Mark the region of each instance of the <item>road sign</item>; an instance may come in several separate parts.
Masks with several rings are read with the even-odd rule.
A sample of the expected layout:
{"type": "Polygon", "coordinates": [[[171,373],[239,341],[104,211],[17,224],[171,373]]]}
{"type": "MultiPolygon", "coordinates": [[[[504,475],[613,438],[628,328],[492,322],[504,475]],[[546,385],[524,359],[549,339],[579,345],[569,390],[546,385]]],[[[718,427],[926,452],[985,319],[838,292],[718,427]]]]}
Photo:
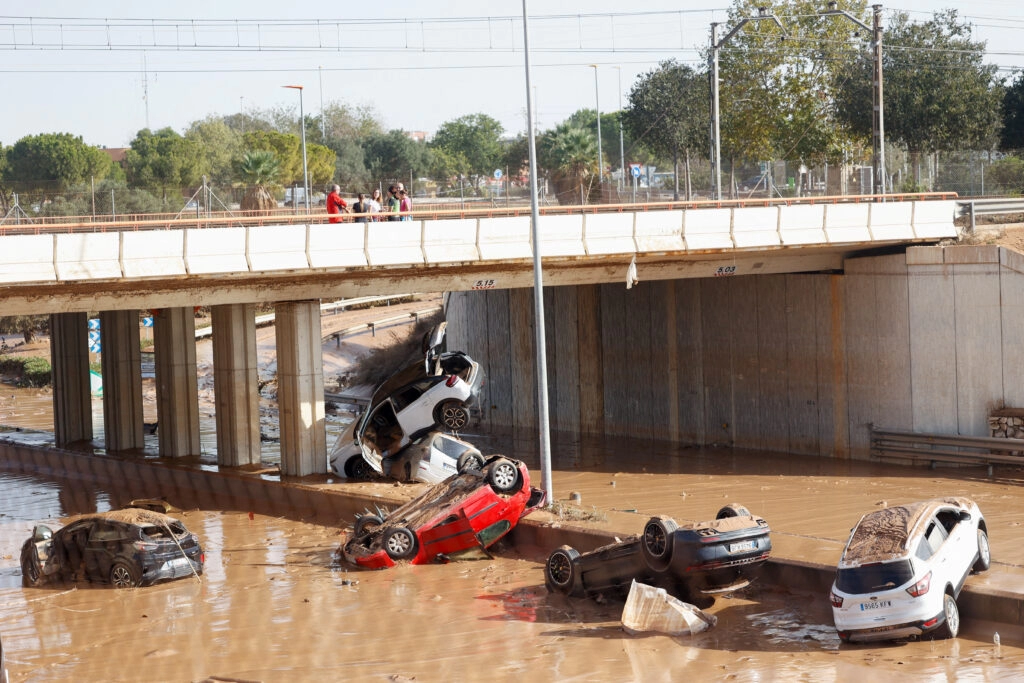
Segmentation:
{"type": "Polygon", "coordinates": [[[501,169],[495,169],[493,173],[494,178],[498,180],[502,179],[503,173],[501,169]]]}
{"type": "Polygon", "coordinates": [[[641,166],[637,164],[631,164],[631,175],[635,178],[639,178],[641,174],[641,166]]]}
{"type": "Polygon", "coordinates": [[[97,319],[88,319],[88,329],[92,330],[96,330],[100,329],[100,319],[96,318],[97,319]]]}
{"type": "Polygon", "coordinates": [[[89,330],[88,337],[89,351],[93,353],[101,353],[101,338],[99,330],[89,330]]]}

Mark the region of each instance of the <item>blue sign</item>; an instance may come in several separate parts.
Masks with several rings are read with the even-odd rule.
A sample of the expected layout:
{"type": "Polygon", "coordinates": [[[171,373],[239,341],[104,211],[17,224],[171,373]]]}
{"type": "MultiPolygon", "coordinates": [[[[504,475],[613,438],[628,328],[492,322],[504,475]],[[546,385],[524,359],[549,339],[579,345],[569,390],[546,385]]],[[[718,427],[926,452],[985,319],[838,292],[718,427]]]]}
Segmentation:
{"type": "Polygon", "coordinates": [[[101,338],[99,330],[90,330],[88,333],[89,351],[93,353],[101,353],[101,338]]]}
{"type": "Polygon", "coordinates": [[[641,169],[639,165],[631,165],[631,175],[635,178],[639,178],[641,174],[641,169]]]}
{"type": "Polygon", "coordinates": [[[88,319],[88,329],[92,330],[96,330],[100,329],[100,319],[88,319]]]}
{"type": "Polygon", "coordinates": [[[153,327],[154,323],[153,322],[153,317],[151,316],[147,316],[142,318],[143,327],[153,327]]]}
{"type": "Polygon", "coordinates": [[[501,169],[495,169],[495,170],[493,174],[495,179],[501,179],[503,175],[503,173],[501,169]]]}

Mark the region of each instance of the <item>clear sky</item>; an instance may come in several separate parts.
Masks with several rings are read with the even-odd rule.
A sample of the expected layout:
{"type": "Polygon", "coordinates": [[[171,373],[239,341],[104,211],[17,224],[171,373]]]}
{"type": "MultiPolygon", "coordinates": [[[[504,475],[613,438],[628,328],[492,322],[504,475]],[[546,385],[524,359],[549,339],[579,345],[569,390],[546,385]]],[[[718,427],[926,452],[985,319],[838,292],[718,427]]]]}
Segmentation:
{"type": "MultiPolygon", "coordinates": [[[[192,121],[210,115],[281,105],[298,108],[298,91],[281,89],[285,85],[303,85],[305,111],[318,113],[321,100],[372,106],[388,128],[434,132],[443,121],[479,111],[497,118],[509,134],[524,131],[526,105],[521,2],[466,0],[372,3],[246,0],[147,2],[123,0],[49,0],[38,4],[0,0],[0,142],[9,145],[26,134],[71,132],[98,146],[126,146],[140,128],[170,126],[181,132],[192,121]]],[[[636,77],[669,57],[696,64],[713,22],[726,22],[728,2],[721,0],[650,0],[634,4],[613,0],[530,0],[529,9],[536,113],[541,130],[556,124],[578,109],[595,105],[595,63],[600,110],[615,110],[626,93],[636,77]]],[[[1009,70],[1024,67],[1024,4],[1019,0],[897,0],[885,10],[907,10],[915,20],[926,20],[934,10],[951,6],[975,26],[975,38],[988,41],[989,61],[1009,70]]]]}

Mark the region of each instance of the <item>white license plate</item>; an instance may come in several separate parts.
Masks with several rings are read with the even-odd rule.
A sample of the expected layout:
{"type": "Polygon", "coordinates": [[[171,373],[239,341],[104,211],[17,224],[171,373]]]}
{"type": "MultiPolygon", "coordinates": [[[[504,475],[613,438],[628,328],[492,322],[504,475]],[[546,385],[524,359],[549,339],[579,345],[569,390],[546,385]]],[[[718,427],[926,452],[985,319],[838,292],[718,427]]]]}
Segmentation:
{"type": "Polygon", "coordinates": [[[891,601],[888,600],[884,601],[878,601],[866,603],[861,603],[860,606],[861,611],[866,611],[883,608],[891,607],[891,601]]]}
{"type": "Polygon", "coordinates": [[[748,540],[740,542],[729,544],[728,549],[730,553],[735,553],[744,552],[752,550],[757,546],[754,540],[748,540]]]}

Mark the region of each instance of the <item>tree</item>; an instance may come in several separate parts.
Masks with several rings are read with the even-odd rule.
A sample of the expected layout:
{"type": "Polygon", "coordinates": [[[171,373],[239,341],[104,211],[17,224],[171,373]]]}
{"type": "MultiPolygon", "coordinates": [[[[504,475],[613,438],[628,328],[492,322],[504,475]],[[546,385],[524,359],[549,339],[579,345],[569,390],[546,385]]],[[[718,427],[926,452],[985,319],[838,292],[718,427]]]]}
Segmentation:
{"type": "Polygon", "coordinates": [[[241,201],[241,210],[246,211],[268,211],[276,208],[277,204],[269,189],[277,184],[281,171],[281,163],[274,151],[262,149],[247,150],[237,164],[236,171],[241,180],[251,187],[241,201]]]}
{"type": "Polygon", "coordinates": [[[1019,72],[1015,81],[1006,88],[1002,104],[1002,128],[999,148],[1004,151],[1013,150],[1024,150],[1024,72],[1019,72]]]}
{"type": "Polygon", "coordinates": [[[192,123],[185,132],[185,139],[195,144],[199,160],[199,172],[207,177],[212,184],[224,186],[229,185],[234,178],[233,162],[242,152],[242,133],[228,125],[222,117],[210,116],[206,118],[192,123]]]}
{"type": "Polygon", "coordinates": [[[101,179],[111,170],[111,158],[100,149],[87,145],[80,136],[75,136],[69,133],[51,133],[23,137],[5,151],[6,167],[3,171],[5,181],[25,190],[46,193],[62,192],[72,185],[90,181],[92,178],[101,179]]]}
{"type": "Polygon", "coordinates": [[[504,130],[498,121],[485,114],[471,114],[443,123],[437,132],[430,146],[444,152],[449,162],[455,165],[456,172],[469,178],[478,193],[481,181],[486,177],[501,163],[502,157],[500,138],[504,130]]]}
{"type": "MultiPolygon", "coordinates": [[[[279,180],[286,185],[304,185],[301,139],[298,135],[281,133],[276,131],[254,131],[243,135],[243,145],[248,150],[260,150],[274,152],[279,164],[279,180]]],[[[309,143],[307,139],[307,165],[311,185],[323,184],[328,182],[334,177],[336,154],[325,146],[309,143]]]]}
{"type": "Polygon", "coordinates": [[[690,164],[691,153],[707,148],[708,114],[709,95],[707,78],[690,67],[667,59],[656,68],[641,76],[629,93],[629,104],[624,113],[624,123],[632,138],[658,155],[672,159],[675,180],[674,199],[679,200],[678,162],[681,151],[685,157],[686,179],[686,198],[691,199],[690,164]]]}
{"type": "Polygon", "coordinates": [[[395,129],[388,132],[370,136],[363,141],[363,153],[366,166],[372,178],[379,180],[388,180],[408,178],[410,171],[419,176],[428,170],[427,149],[424,143],[414,140],[404,131],[395,129]]]}
{"type": "Polygon", "coordinates": [[[130,148],[126,153],[127,176],[130,185],[159,192],[165,204],[168,200],[168,189],[180,195],[182,188],[199,184],[202,163],[197,143],[186,139],[169,127],[153,132],[147,128],[139,131],[131,143],[130,148]]]}
{"type": "Polygon", "coordinates": [[[596,136],[590,130],[564,122],[553,130],[545,133],[538,144],[538,162],[548,173],[554,187],[558,202],[568,204],[584,203],[596,186],[597,170],[597,155],[596,136]]]}

